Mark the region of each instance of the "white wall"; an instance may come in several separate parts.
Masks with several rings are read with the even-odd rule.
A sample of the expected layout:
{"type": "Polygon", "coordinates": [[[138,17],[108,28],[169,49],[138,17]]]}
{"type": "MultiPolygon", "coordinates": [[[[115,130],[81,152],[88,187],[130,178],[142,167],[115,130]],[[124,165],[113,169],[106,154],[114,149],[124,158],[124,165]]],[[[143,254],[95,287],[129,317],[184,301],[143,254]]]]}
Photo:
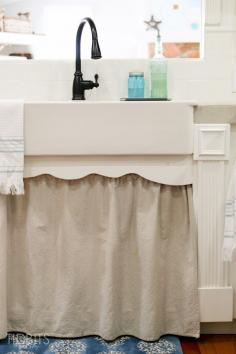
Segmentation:
{"type": "MultiPolygon", "coordinates": [[[[204,61],[178,60],[171,61],[169,67],[169,90],[171,98],[181,100],[192,100],[198,102],[214,102],[219,103],[236,102],[236,93],[233,93],[234,81],[234,71],[236,80],[236,0],[207,0],[208,7],[205,52],[205,57],[204,61]]],[[[42,100],[46,99],[57,100],[70,99],[74,67],[73,62],[42,62],[34,61],[26,63],[5,63],[0,61],[0,98],[22,98],[30,100],[42,100]]],[[[83,63],[84,78],[92,77],[97,71],[100,75],[101,88],[90,92],[90,98],[101,99],[117,99],[127,95],[127,81],[128,71],[143,69],[148,77],[148,62],[144,60],[139,61],[115,60],[108,61],[104,60],[83,63]]]]}

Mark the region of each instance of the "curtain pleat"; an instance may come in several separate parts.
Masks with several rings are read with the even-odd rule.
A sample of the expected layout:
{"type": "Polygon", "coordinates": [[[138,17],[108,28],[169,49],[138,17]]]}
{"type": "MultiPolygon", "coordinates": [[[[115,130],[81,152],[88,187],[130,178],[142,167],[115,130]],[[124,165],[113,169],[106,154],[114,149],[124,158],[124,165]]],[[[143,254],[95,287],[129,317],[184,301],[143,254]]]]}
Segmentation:
{"type": "Polygon", "coordinates": [[[7,208],[6,197],[0,194],[0,338],[5,338],[7,331],[7,208]]]}
{"type": "Polygon", "coordinates": [[[11,196],[0,199],[0,235],[1,239],[0,258],[0,334],[2,338],[10,331],[20,331],[32,335],[44,335],[60,337],[78,337],[88,335],[99,335],[105,339],[111,340],[121,335],[132,335],[145,340],[155,340],[164,334],[172,334],[199,337],[199,315],[197,281],[197,250],[191,186],[167,186],[152,182],[136,175],[128,175],[118,178],[109,178],[96,175],[91,175],[79,180],[67,181],[44,175],[25,180],[25,196],[11,196]]]}

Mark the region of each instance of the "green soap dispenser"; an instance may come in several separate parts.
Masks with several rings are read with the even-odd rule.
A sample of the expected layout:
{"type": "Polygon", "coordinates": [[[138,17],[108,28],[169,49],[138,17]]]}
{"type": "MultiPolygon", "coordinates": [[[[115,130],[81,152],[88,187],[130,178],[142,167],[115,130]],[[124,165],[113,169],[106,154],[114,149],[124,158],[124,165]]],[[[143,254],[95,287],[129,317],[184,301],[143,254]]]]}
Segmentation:
{"type": "Polygon", "coordinates": [[[164,58],[155,58],[151,60],[150,65],[150,71],[151,91],[151,98],[156,98],[162,100],[167,100],[168,98],[168,94],[167,73],[167,60],[164,58]]]}
{"type": "Polygon", "coordinates": [[[168,60],[164,57],[163,52],[162,40],[159,26],[161,23],[161,21],[156,21],[152,15],[150,20],[145,22],[149,27],[151,29],[157,30],[157,34],[156,51],[155,55],[150,61],[150,94],[151,98],[163,100],[168,100],[168,60]]]}

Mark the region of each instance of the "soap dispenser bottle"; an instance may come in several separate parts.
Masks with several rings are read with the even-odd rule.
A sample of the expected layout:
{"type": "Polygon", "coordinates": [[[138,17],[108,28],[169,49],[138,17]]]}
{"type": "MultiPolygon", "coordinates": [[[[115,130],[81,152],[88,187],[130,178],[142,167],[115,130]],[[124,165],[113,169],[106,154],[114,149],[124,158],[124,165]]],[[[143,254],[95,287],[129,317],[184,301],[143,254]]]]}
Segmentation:
{"type": "Polygon", "coordinates": [[[155,98],[161,100],[167,100],[168,98],[168,64],[167,60],[164,56],[163,53],[163,49],[161,36],[159,26],[156,27],[157,31],[157,36],[156,51],[155,55],[150,61],[150,78],[151,98],[155,98]]]}

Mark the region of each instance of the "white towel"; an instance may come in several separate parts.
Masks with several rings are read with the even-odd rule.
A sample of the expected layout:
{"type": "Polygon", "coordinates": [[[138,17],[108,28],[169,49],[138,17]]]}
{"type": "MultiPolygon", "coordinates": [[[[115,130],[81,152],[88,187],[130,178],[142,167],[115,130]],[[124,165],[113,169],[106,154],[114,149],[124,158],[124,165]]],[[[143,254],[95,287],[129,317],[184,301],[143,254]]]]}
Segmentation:
{"type": "Polygon", "coordinates": [[[223,256],[223,260],[226,261],[231,262],[235,262],[236,260],[236,162],[231,176],[227,194],[227,198],[225,206],[225,222],[224,235],[223,256]]]}
{"type": "Polygon", "coordinates": [[[24,185],[23,181],[24,165],[24,155],[23,116],[24,106],[22,101],[12,101],[0,101],[0,194],[24,194],[24,185]]]}

